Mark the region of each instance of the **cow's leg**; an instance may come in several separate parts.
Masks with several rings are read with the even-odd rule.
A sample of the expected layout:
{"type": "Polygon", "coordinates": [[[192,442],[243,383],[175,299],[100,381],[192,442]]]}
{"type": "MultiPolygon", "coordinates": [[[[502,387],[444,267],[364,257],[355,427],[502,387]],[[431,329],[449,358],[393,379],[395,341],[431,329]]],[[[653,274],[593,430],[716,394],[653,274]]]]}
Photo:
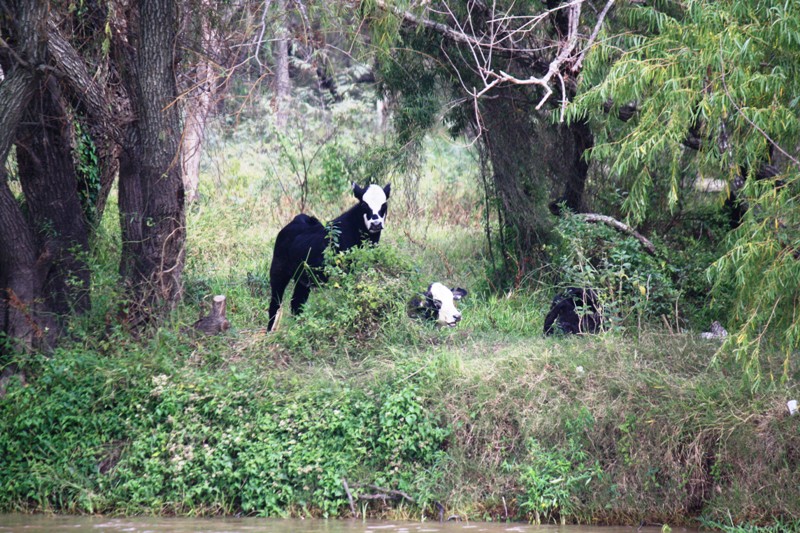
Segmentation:
{"type": "Polygon", "coordinates": [[[558,308],[553,307],[549,312],[545,318],[543,331],[544,335],[551,335],[556,333],[555,327],[558,316],[558,308]]]}
{"type": "Polygon", "coordinates": [[[302,307],[308,299],[310,292],[310,284],[307,280],[299,279],[295,285],[295,286],[291,301],[291,307],[293,315],[298,315],[302,312],[302,307]]]}
{"type": "Polygon", "coordinates": [[[280,309],[285,290],[290,280],[290,276],[286,276],[284,275],[276,269],[271,269],[270,276],[271,297],[269,309],[269,319],[267,331],[272,331],[276,318],[277,314],[280,309]]]}

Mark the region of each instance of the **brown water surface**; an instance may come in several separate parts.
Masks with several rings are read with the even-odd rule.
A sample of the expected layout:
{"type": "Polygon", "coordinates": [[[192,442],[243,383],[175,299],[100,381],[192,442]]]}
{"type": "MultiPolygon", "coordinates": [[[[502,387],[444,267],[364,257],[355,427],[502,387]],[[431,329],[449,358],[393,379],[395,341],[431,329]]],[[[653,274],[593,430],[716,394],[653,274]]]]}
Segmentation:
{"type": "MultiPolygon", "coordinates": [[[[24,515],[0,515],[0,533],[78,532],[111,533],[317,533],[661,533],[661,527],[536,526],[520,523],[455,522],[410,522],[388,521],[268,519],[250,518],[219,518],[205,519],[183,518],[153,518],[147,517],[119,518],[58,516],[24,515]]],[[[697,531],[675,527],[672,533],[693,533],[697,531]]]]}

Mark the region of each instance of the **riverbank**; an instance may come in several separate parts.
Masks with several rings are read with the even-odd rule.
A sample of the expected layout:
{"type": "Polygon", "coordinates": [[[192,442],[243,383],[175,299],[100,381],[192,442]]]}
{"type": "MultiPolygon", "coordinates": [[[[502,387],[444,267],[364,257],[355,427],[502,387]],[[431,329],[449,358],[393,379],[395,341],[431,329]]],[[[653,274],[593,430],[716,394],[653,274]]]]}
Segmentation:
{"type": "Polygon", "coordinates": [[[161,330],[148,342],[109,338],[104,349],[62,349],[49,358],[31,357],[21,362],[27,383],[12,379],[0,404],[0,471],[4,472],[0,501],[2,511],[169,515],[360,516],[421,519],[443,513],[471,520],[539,520],[572,523],[697,525],[699,516],[722,523],[767,523],[800,515],[797,475],[800,421],[786,412],[785,401],[797,388],[776,386],[752,395],[734,366],[714,359],[717,346],[694,336],[648,332],[637,341],[609,334],[584,338],[547,339],[485,329],[466,318],[461,328],[441,331],[409,321],[404,334],[417,337],[403,349],[380,342],[364,350],[317,360],[287,357],[278,339],[244,330],[219,338],[192,338],[177,331],[161,330]]]}

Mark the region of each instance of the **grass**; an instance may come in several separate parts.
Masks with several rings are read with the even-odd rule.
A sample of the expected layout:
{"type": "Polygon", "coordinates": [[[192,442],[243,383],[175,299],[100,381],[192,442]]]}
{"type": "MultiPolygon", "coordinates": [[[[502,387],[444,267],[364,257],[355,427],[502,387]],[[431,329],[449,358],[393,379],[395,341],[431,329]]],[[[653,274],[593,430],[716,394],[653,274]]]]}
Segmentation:
{"type": "MultiPolygon", "coordinates": [[[[268,130],[243,135],[242,128],[227,138],[211,136],[213,158],[206,161],[200,201],[189,209],[185,300],[168,322],[141,341],[113,328],[118,242],[113,204],[94,245],[93,312],[73,325],[73,338],[51,357],[20,356],[16,362],[26,371],[27,383],[12,380],[0,406],[0,510],[127,514],[349,516],[351,511],[341,480],[346,478],[357,497],[380,488],[408,493],[415,501],[360,504],[372,517],[434,517],[439,507],[468,519],[593,523],[704,525],[731,531],[770,531],[797,525],[791,517],[800,515],[799,424],[785,413],[785,400],[799,395],[795,379],[751,392],[738,367],[693,332],[671,333],[649,324],[636,334],[624,330],[583,338],[543,338],[540,330],[552,293],[544,281],[527,278],[502,290],[495,287],[486,249],[474,157],[468,149],[440,137],[428,139],[425,161],[406,173],[389,174],[393,187],[387,226],[379,249],[359,251],[349,259],[369,266],[346,269],[313,294],[302,317],[284,316],[279,333],[266,334],[267,272],[276,231],[298,211],[296,178],[268,130]],[[460,305],[464,318],[457,328],[441,330],[405,317],[404,302],[435,279],[471,291],[460,305]],[[232,329],[220,337],[198,337],[185,331],[215,294],[227,294],[232,329]]],[[[324,188],[310,189],[308,211],[329,220],[354,202],[346,193],[328,198],[324,188]]],[[[360,153],[359,138],[336,137],[346,161],[360,153]]],[[[308,164],[309,177],[321,181],[323,170],[308,164]]],[[[360,178],[355,169],[340,180],[360,178]]]]}

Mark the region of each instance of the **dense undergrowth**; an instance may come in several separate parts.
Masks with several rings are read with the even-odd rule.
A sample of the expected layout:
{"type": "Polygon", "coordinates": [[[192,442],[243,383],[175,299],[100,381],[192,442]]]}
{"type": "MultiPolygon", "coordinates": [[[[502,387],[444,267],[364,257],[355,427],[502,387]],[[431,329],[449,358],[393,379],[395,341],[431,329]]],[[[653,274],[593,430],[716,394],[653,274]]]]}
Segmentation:
{"type": "Polygon", "coordinates": [[[115,233],[101,228],[94,245],[93,311],[71,325],[71,339],[49,356],[17,355],[4,358],[23,372],[9,380],[0,404],[0,510],[86,513],[295,516],[437,517],[441,512],[470,519],[556,522],[696,524],[754,532],[756,525],[792,529],[800,512],[800,422],[786,412],[785,400],[797,396],[798,369],[755,390],[715,341],[700,340],[696,331],[722,312],[708,296],[702,254],[693,263],[665,237],[657,243],[664,256],[645,256],[635,241],[566,216],[557,226],[563,242],[552,247],[554,268],[529,269],[501,287],[497,282],[498,257],[490,257],[468,149],[439,140],[429,143],[427,160],[410,176],[389,175],[394,191],[382,245],[337,257],[330,267],[328,285],[313,292],[303,316],[283,316],[277,333],[266,334],[267,271],[276,230],[299,208],[292,195],[302,187],[302,176],[335,181],[309,186],[307,211],[327,220],[352,202],[346,193],[348,180],[364,178],[343,161],[359,156],[356,139],[341,138],[320,166],[292,175],[286,163],[263,175],[259,161],[271,148],[291,159],[290,146],[266,134],[255,148],[236,139],[212,139],[219,172],[207,171],[202,200],[190,211],[184,303],[167,323],[137,340],[112,318],[120,297],[114,265],[119,246],[115,233]],[[540,330],[555,284],[587,283],[599,289],[610,321],[607,333],[583,338],[543,338],[540,330]],[[471,292],[460,305],[464,318],[457,328],[441,329],[406,317],[405,303],[432,280],[465,287],[471,292]],[[219,337],[201,337],[188,329],[213,294],[226,294],[232,330],[219,337]]]}

